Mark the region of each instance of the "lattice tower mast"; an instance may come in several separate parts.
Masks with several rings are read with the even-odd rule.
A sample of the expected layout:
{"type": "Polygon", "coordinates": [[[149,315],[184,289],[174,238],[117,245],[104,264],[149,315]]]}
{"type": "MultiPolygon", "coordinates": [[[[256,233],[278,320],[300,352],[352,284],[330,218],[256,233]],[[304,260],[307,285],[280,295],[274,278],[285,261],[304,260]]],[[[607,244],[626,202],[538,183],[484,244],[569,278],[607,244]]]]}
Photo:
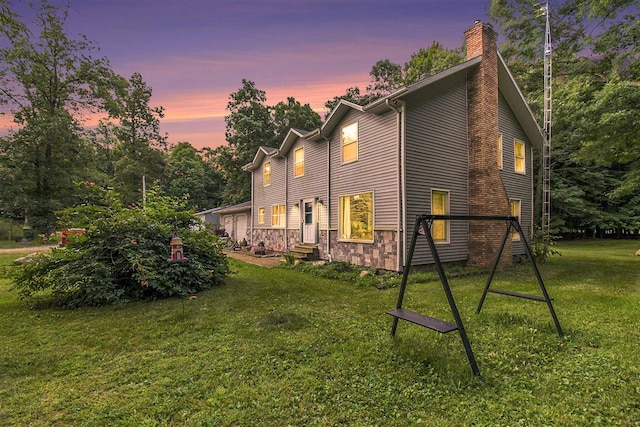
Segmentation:
{"type": "Polygon", "coordinates": [[[543,127],[545,138],[543,142],[542,165],[542,216],[541,230],[548,238],[550,230],[550,219],[551,199],[550,195],[551,185],[551,146],[552,124],[552,48],[550,28],[550,20],[549,1],[543,7],[543,11],[546,17],[546,24],[544,50],[544,127],[543,127]]]}

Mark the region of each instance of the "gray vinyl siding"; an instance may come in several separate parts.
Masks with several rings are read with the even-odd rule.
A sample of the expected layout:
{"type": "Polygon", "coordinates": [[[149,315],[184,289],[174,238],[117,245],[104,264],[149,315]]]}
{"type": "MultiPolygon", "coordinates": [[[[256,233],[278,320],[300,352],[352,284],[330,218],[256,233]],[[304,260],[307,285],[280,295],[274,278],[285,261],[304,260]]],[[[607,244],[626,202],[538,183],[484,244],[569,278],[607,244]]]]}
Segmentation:
{"type": "MultiPolygon", "coordinates": [[[[406,171],[407,227],[405,247],[408,254],[416,215],[431,214],[431,189],[449,191],[449,215],[468,215],[468,166],[466,94],[466,77],[462,74],[456,74],[433,85],[407,99],[406,128],[406,171]]],[[[449,226],[449,243],[438,244],[438,254],[443,261],[459,261],[468,259],[468,223],[464,221],[450,221],[449,226]]],[[[411,264],[416,265],[431,263],[433,260],[425,238],[420,238],[411,264]]]]}
{"type": "Polygon", "coordinates": [[[354,110],[347,113],[340,122],[333,130],[330,136],[331,184],[331,229],[337,229],[339,221],[339,197],[368,192],[373,192],[374,216],[374,230],[397,230],[398,185],[397,150],[398,139],[397,134],[397,114],[391,111],[380,115],[365,113],[354,110]],[[358,161],[342,164],[341,128],[352,123],[358,121],[358,161]]]}
{"type": "MultiPolygon", "coordinates": [[[[499,93],[499,131],[502,135],[503,151],[503,167],[501,174],[509,199],[517,199],[521,200],[521,214],[520,223],[525,233],[529,237],[533,231],[533,221],[532,217],[533,203],[533,196],[532,192],[533,180],[533,159],[532,146],[527,138],[522,128],[517,120],[503,95],[499,93]],[[515,138],[525,142],[526,170],[526,175],[515,172],[514,145],[515,138]]],[[[524,253],[524,248],[520,242],[513,242],[513,254],[520,254],[524,253]]]]}
{"type": "Polygon", "coordinates": [[[254,228],[271,228],[271,206],[285,204],[286,199],[285,176],[285,159],[276,157],[272,157],[266,156],[257,169],[253,171],[254,177],[254,196],[253,212],[252,212],[254,228]],[[267,162],[271,162],[271,184],[266,187],[263,183],[263,165],[267,162]],[[258,224],[258,211],[260,207],[265,207],[265,220],[264,224],[258,224]]]}
{"type": "MultiPolygon", "coordinates": [[[[327,146],[325,141],[317,142],[306,140],[300,138],[291,148],[287,154],[289,160],[288,175],[289,190],[288,193],[288,220],[287,228],[292,229],[300,229],[301,215],[299,208],[294,208],[294,205],[305,199],[319,199],[326,200],[327,196],[327,146]],[[295,150],[304,146],[304,175],[299,177],[294,177],[294,156],[295,150]]],[[[326,229],[326,215],[321,215],[320,222],[320,229],[326,229]]]]}

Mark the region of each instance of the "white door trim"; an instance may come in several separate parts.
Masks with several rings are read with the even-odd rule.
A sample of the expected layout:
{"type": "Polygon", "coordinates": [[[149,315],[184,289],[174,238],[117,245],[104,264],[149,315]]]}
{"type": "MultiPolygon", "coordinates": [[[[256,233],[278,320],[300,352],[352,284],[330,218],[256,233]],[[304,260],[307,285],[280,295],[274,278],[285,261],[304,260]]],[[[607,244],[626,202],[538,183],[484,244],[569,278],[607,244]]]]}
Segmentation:
{"type": "Polygon", "coordinates": [[[302,234],[303,232],[302,241],[303,243],[312,244],[316,244],[316,206],[315,199],[304,199],[301,205],[302,227],[302,234]]]}

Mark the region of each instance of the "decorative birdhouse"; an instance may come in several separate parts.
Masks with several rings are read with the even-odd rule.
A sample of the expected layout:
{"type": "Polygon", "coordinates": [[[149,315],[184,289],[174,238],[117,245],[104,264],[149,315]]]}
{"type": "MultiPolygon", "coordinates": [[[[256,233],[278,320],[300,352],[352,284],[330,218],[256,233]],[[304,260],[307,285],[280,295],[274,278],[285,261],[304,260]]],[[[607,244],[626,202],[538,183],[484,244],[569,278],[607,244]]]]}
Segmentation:
{"type": "Polygon", "coordinates": [[[181,262],[188,260],[184,256],[183,246],[183,242],[181,238],[175,235],[170,241],[171,253],[171,258],[167,260],[170,262],[181,262]]]}

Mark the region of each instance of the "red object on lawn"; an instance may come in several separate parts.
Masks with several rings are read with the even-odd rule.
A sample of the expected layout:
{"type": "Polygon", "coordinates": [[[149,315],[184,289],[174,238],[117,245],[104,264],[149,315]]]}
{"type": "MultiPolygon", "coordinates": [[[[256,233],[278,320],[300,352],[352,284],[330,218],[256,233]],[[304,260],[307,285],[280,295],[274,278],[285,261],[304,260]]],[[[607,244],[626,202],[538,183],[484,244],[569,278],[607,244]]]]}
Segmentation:
{"type": "Polygon", "coordinates": [[[186,258],[184,257],[183,242],[181,238],[175,235],[170,241],[171,253],[171,258],[167,260],[170,262],[177,262],[186,261],[186,258]]]}

